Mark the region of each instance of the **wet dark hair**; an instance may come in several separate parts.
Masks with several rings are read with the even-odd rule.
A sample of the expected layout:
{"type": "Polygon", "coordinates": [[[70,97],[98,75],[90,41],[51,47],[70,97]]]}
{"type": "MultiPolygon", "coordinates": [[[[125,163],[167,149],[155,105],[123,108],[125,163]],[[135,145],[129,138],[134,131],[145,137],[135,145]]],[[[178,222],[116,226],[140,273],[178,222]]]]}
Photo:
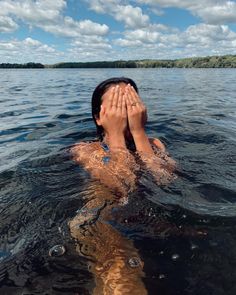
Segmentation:
{"type": "Polygon", "coordinates": [[[114,77],[106,80],[102,82],[98,85],[97,86],[94,91],[92,97],[91,106],[92,104],[92,116],[96,126],[97,130],[97,134],[99,138],[99,140],[103,141],[104,131],[104,130],[102,126],[97,125],[96,120],[96,118],[99,118],[100,109],[102,101],[102,99],[101,99],[103,95],[108,89],[112,84],[117,84],[122,83],[129,84],[134,87],[135,90],[138,94],[138,89],[136,84],[132,79],[125,77],[114,77]]]}

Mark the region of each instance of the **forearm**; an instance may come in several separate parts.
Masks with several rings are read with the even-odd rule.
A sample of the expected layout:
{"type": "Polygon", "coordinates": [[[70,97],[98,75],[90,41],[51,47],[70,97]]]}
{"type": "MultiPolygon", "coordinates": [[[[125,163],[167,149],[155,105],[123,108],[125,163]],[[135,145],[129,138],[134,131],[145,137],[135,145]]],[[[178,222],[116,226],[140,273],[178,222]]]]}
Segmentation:
{"type": "Polygon", "coordinates": [[[109,148],[110,150],[111,151],[124,150],[128,150],[127,149],[124,136],[123,134],[116,134],[112,133],[114,134],[108,135],[109,148]]]}
{"type": "Polygon", "coordinates": [[[176,165],[175,161],[169,157],[166,153],[161,151],[157,154],[153,152],[153,154],[150,154],[146,152],[140,152],[139,150],[138,154],[141,161],[144,166],[144,170],[145,169],[150,172],[158,185],[164,185],[174,180],[176,177],[175,171],[176,165]]]}
{"type": "Polygon", "coordinates": [[[147,135],[146,134],[144,128],[143,130],[136,132],[132,133],[135,144],[137,153],[138,152],[141,152],[151,154],[152,154],[153,156],[154,152],[152,148],[147,135]]]}

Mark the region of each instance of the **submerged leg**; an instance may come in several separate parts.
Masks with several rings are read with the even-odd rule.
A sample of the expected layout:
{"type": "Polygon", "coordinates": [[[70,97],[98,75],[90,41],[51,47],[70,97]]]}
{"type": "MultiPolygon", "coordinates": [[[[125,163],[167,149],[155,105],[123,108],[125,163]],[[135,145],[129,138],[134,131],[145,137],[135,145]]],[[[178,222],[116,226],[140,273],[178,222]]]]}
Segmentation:
{"type": "Polygon", "coordinates": [[[82,227],[77,223],[78,219],[76,217],[69,223],[71,234],[77,241],[77,250],[79,254],[85,256],[91,260],[91,271],[95,277],[96,286],[94,290],[94,295],[98,295],[102,294],[106,295],[111,294],[138,294],[143,295],[147,294],[142,278],[144,276],[143,267],[144,264],[139,256],[138,250],[136,249],[131,241],[124,237],[108,223],[97,220],[94,224],[86,225],[86,227],[82,227]]]}

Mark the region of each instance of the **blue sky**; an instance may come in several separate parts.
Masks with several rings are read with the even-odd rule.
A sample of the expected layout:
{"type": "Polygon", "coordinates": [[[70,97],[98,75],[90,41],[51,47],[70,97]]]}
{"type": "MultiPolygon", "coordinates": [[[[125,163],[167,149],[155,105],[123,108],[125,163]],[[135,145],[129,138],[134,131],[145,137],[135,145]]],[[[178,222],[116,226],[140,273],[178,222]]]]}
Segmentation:
{"type": "Polygon", "coordinates": [[[173,59],[185,57],[213,55],[236,54],[236,1],[218,0],[132,0],[17,0],[0,0],[0,63],[7,62],[14,62],[23,63],[32,61],[47,64],[68,61],[82,61],[148,59],[173,59]]]}

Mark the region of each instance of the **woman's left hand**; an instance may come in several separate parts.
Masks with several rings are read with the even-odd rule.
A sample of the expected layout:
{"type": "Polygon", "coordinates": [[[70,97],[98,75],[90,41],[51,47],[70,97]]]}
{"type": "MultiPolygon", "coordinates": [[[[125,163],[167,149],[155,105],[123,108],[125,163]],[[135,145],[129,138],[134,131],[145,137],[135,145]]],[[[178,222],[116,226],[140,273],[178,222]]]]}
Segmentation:
{"type": "Polygon", "coordinates": [[[125,91],[124,97],[126,102],[128,119],[129,128],[132,135],[139,133],[144,131],[144,127],[146,123],[147,119],[147,111],[145,106],[141,100],[139,96],[133,87],[128,84],[125,91]]]}

